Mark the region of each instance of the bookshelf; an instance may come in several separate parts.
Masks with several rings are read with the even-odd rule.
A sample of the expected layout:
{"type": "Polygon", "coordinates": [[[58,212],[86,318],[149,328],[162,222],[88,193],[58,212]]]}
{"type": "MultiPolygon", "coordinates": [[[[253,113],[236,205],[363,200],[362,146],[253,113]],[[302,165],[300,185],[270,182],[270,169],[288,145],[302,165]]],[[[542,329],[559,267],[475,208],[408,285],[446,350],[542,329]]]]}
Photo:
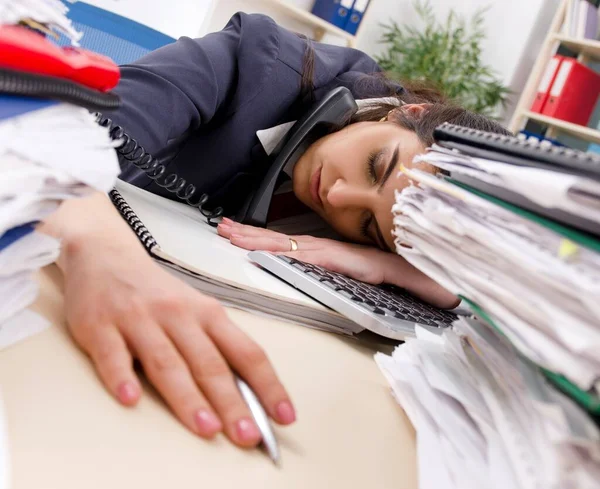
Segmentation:
{"type": "Polygon", "coordinates": [[[565,133],[576,137],[587,142],[600,143],[600,131],[589,127],[575,124],[536,113],[529,110],[535,98],[539,84],[549,61],[561,45],[578,54],[578,60],[583,63],[594,61],[600,61],[600,41],[585,39],[577,39],[566,36],[562,33],[562,26],[567,20],[571,0],[562,0],[559,6],[525,87],[522,92],[509,127],[512,132],[518,132],[525,126],[528,120],[533,120],[542,124],[547,127],[547,137],[555,137],[557,133],[565,133]]]}
{"type": "Polygon", "coordinates": [[[554,36],[555,41],[557,41],[561,44],[564,45],[572,51],[580,53],[580,55],[587,56],[591,60],[600,61],[600,41],[597,41],[585,39],[573,39],[559,34],[554,36]]]}
{"type": "Polygon", "coordinates": [[[312,26],[314,34],[314,38],[318,41],[322,39],[325,34],[328,33],[344,39],[348,47],[356,47],[361,28],[360,27],[356,35],[351,34],[338,27],[333,25],[308,11],[298,6],[293,4],[288,0],[262,0],[262,2],[298,21],[312,26]]]}
{"type": "Polygon", "coordinates": [[[528,119],[533,120],[552,128],[557,131],[568,134],[592,143],[600,144],[600,131],[596,130],[592,128],[549,117],[542,114],[526,111],[523,116],[528,119]]]}

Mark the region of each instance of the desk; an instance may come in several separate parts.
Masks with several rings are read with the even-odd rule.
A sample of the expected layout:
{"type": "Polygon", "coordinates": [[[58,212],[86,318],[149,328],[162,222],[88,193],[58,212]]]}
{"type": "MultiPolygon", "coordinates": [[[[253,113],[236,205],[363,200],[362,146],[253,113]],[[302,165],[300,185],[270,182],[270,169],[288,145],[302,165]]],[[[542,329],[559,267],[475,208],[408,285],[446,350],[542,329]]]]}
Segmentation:
{"type": "Polygon", "coordinates": [[[231,309],[229,316],[265,348],[296,404],[299,420],[293,427],[276,429],[282,451],[282,465],[278,469],[260,451],[237,449],[221,436],[210,443],[195,437],[180,425],[158,398],[147,389],[141,403],[134,409],[121,408],[103,389],[86,357],[76,348],[65,330],[60,272],[53,265],[40,272],[41,295],[34,308],[54,323],[50,329],[0,353],[0,383],[8,426],[13,489],[204,488],[278,488],[410,489],[417,488],[415,438],[412,426],[390,395],[388,386],[372,360],[373,352],[340,337],[231,309]]]}

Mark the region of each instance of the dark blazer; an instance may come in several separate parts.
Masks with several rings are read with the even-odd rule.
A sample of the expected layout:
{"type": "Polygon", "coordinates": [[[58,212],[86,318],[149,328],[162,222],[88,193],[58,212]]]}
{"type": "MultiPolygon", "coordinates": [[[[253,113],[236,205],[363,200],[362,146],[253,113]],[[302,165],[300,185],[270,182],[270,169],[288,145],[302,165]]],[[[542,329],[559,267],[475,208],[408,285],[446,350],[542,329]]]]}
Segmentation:
{"type": "MultiPolygon", "coordinates": [[[[198,39],[182,38],[176,42],[150,53],[134,63],[121,68],[121,80],[115,91],[122,98],[122,106],[117,110],[106,114],[163,163],[167,165],[167,173],[175,172],[198,187],[198,194],[205,192],[211,196],[211,204],[225,204],[226,212],[232,212],[244,199],[249,186],[260,180],[268,168],[269,162],[256,136],[256,131],[298,118],[310,105],[310,97],[301,95],[301,79],[307,40],[279,26],[270,17],[237,13],[223,30],[198,39]]],[[[369,93],[361,93],[361,78],[381,70],[373,59],[358,50],[317,43],[312,43],[315,53],[314,96],[316,100],[335,87],[346,86],[359,98],[389,95],[389,87],[385,88],[383,83],[370,84],[369,93]]],[[[136,167],[124,168],[121,178],[160,195],[173,197],[159,187],[136,167]]]]}

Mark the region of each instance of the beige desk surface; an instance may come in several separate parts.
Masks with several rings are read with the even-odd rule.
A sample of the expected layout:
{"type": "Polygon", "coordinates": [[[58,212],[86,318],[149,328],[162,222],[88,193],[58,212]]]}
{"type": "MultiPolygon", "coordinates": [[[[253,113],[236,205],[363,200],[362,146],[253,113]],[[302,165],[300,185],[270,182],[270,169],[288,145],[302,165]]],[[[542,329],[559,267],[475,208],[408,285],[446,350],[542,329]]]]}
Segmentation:
{"type": "Polygon", "coordinates": [[[414,431],[406,417],[393,400],[383,378],[372,360],[373,352],[336,336],[233,310],[229,315],[265,348],[296,403],[299,420],[292,428],[276,429],[282,451],[282,466],[276,469],[261,451],[236,449],[222,437],[212,442],[203,441],[187,432],[148,389],[141,403],[134,410],[121,407],[103,390],[87,360],[72,343],[64,327],[60,274],[54,266],[40,273],[41,295],[35,308],[54,323],[50,329],[0,353],[0,384],[8,427],[13,489],[206,488],[351,488],[398,489],[417,487],[414,431]]]}

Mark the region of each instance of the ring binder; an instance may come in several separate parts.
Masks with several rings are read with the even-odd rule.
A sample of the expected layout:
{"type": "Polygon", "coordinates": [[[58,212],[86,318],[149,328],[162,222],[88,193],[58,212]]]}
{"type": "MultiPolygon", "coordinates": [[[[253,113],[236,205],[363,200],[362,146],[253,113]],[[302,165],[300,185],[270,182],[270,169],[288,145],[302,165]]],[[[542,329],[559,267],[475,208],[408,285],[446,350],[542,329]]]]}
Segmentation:
{"type": "Polygon", "coordinates": [[[153,250],[158,244],[150,232],[136,214],[119,192],[118,190],[114,189],[109,192],[109,197],[113,204],[147,250],[154,257],[153,250]]]}
{"type": "Polygon", "coordinates": [[[448,123],[444,123],[436,128],[434,132],[434,138],[442,146],[452,149],[458,149],[466,155],[491,159],[498,158],[501,154],[501,160],[506,163],[524,166],[536,167],[580,175],[596,180],[600,180],[600,156],[568,148],[544,144],[540,142],[525,141],[513,136],[507,136],[459,126],[448,123]]]}

